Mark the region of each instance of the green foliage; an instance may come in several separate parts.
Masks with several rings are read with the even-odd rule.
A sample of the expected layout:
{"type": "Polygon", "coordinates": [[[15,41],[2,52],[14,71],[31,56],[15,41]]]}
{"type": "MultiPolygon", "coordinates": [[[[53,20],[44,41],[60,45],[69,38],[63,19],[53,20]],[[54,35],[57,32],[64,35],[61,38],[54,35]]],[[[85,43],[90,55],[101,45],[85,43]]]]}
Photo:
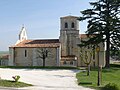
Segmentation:
{"type": "Polygon", "coordinates": [[[120,58],[120,50],[111,50],[110,52],[110,56],[114,59],[119,60],[120,58]]]}
{"type": "Polygon", "coordinates": [[[103,90],[119,90],[118,86],[116,85],[118,84],[110,83],[106,85],[102,88],[100,89],[103,90]]]}
{"type": "Polygon", "coordinates": [[[33,86],[32,84],[28,84],[23,82],[16,82],[8,80],[2,80],[1,78],[0,82],[0,86],[5,87],[18,87],[16,88],[20,87],[24,87],[33,86]]]}
{"type": "Polygon", "coordinates": [[[99,44],[101,42],[105,42],[106,40],[106,51],[107,49],[106,56],[106,63],[107,65],[105,66],[109,67],[109,62],[110,48],[112,51],[113,47],[117,49],[115,50],[119,50],[120,44],[119,40],[120,40],[119,34],[120,36],[120,29],[119,31],[120,25],[120,19],[119,15],[120,9],[120,0],[98,0],[95,2],[90,2],[90,4],[92,7],[92,9],[89,9],[82,11],[81,12],[83,16],[78,19],[81,21],[87,20],[88,22],[88,27],[87,25],[88,30],[86,32],[88,35],[89,39],[85,41],[82,41],[82,44],[79,46],[86,46],[90,44],[99,44]],[[92,34],[96,35],[94,37],[90,37],[91,35],[92,34]]]}
{"type": "Polygon", "coordinates": [[[15,82],[19,82],[17,81],[21,78],[19,77],[21,76],[17,75],[12,77],[15,81],[15,82]]]}

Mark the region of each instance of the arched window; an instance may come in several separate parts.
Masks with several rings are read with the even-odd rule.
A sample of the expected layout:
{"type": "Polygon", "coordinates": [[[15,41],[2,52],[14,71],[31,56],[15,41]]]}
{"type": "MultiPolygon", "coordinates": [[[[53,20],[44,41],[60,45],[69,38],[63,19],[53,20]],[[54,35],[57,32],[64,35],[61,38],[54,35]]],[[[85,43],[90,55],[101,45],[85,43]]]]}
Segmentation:
{"type": "Polygon", "coordinates": [[[71,28],[74,28],[74,22],[71,23],[71,28]]]}
{"type": "Polygon", "coordinates": [[[65,28],[68,28],[68,24],[69,23],[65,22],[65,28]]]}

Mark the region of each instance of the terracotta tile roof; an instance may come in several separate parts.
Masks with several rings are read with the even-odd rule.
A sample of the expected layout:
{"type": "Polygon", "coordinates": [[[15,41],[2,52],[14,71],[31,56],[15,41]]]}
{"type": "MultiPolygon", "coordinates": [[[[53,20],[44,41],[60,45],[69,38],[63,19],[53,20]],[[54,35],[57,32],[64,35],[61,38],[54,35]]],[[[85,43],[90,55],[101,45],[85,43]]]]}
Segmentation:
{"type": "Polygon", "coordinates": [[[87,38],[87,35],[85,34],[80,34],[79,37],[82,38],[87,38]]]}
{"type": "MultiPolygon", "coordinates": [[[[87,35],[88,34],[79,34],[79,37],[80,39],[89,38],[87,35]]],[[[90,35],[91,37],[96,35],[94,34],[95,35],[90,35]]]]}
{"type": "Polygon", "coordinates": [[[35,47],[33,48],[38,47],[59,47],[60,45],[59,39],[45,39],[41,40],[25,40],[21,42],[16,45],[10,47],[35,47]]]}

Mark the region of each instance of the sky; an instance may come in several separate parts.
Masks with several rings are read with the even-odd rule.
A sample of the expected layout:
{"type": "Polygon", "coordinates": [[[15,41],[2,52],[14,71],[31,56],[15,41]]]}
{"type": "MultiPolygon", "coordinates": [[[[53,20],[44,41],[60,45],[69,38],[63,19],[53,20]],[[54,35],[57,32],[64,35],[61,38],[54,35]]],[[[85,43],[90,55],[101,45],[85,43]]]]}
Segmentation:
{"type": "MultiPolygon", "coordinates": [[[[72,16],[81,16],[80,10],[81,11],[82,11],[86,9],[91,8],[89,4],[89,2],[94,1],[96,0],[0,0],[0,51],[7,51],[9,50],[9,46],[14,45],[18,39],[18,35],[24,23],[24,25],[27,31],[28,39],[57,39],[59,38],[60,28],[60,17],[71,15],[72,16]]],[[[80,22],[80,33],[84,33],[86,30],[87,23],[85,22],[80,22]]]]}

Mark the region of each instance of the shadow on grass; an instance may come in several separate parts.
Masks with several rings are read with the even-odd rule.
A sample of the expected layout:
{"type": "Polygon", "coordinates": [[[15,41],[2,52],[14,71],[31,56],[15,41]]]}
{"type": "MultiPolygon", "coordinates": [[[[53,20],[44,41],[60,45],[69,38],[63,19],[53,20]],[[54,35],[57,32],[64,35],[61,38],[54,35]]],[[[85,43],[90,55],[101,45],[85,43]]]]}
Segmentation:
{"type": "MultiPolygon", "coordinates": [[[[110,68],[106,68],[104,67],[102,68],[102,72],[106,73],[108,72],[112,73],[111,72],[113,73],[120,69],[120,65],[116,64],[110,64],[110,68]]],[[[98,71],[98,67],[93,68],[95,67],[91,67],[91,70],[94,71],[98,71]]]]}
{"type": "Polygon", "coordinates": [[[110,64],[110,67],[113,67],[120,68],[120,65],[118,64],[110,64]]]}
{"type": "Polygon", "coordinates": [[[92,85],[92,82],[81,82],[79,83],[77,84],[79,85],[92,85]]]}
{"type": "Polygon", "coordinates": [[[13,80],[5,80],[11,83],[24,83],[22,82],[17,81],[17,82],[13,80]]]}
{"type": "Polygon", "coordinates": [[[9,80],[5,80],[12,83],[15,83],[15,81],[9,80]]]}
{"type": "Polygon", "coordinates": [[[113,73],[120,69],[120,65],[110,64],[110,68],[103,68],[102,72],[107,73],[108,72],[112,72],[113,73]]]}

